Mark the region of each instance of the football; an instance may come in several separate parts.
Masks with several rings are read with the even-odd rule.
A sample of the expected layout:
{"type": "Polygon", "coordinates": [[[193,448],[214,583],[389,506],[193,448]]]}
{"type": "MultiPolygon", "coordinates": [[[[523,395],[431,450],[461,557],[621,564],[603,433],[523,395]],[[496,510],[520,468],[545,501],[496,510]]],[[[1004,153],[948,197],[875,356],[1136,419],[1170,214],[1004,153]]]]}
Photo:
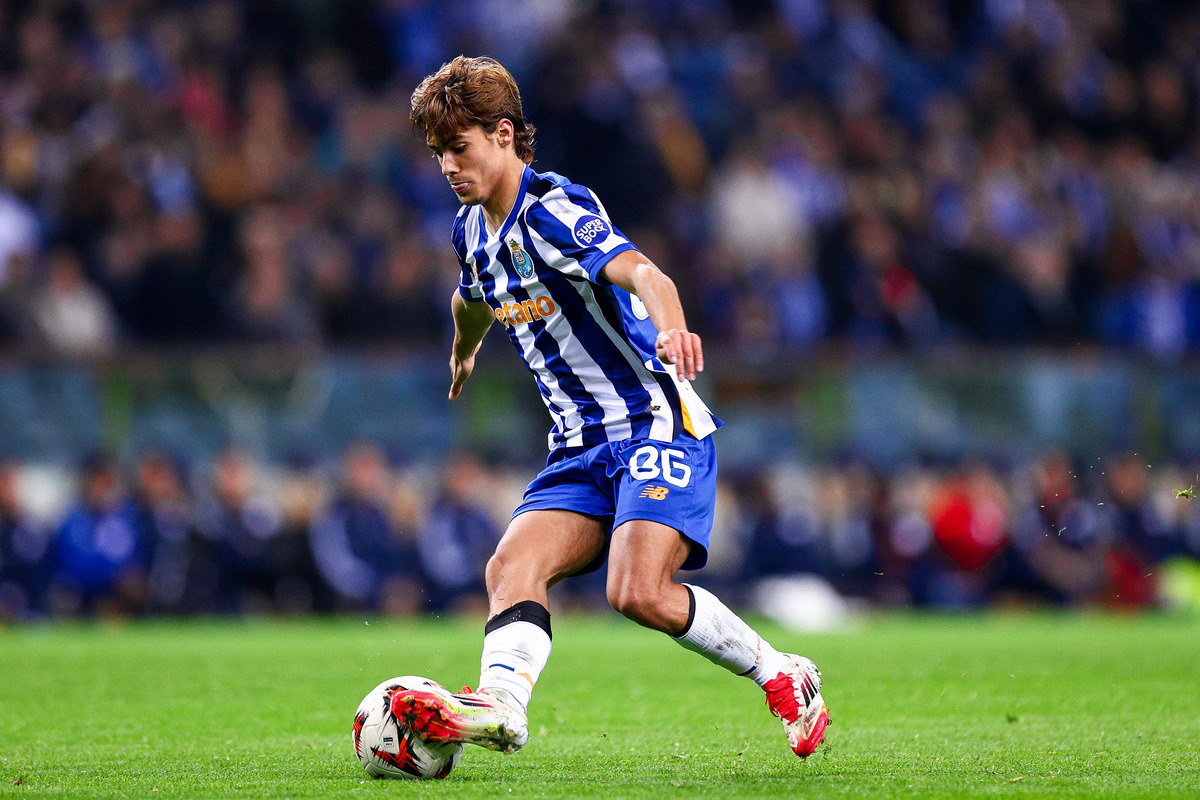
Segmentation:
{"type": "Polygon", "coordinates": [[[367,773],[377,778],[426,779],[440,779],[446,777],[458,763],[463,751],[463,744],[442,744],[426,742],[418,737],[394,717],[390,710],[392,697],[396,692],[408,689],[437,686],[435,682],[417,676],[402,676],[385,681],[370,691],[360,704],[354,716],[352,738],[355,754],[367,773]]]}

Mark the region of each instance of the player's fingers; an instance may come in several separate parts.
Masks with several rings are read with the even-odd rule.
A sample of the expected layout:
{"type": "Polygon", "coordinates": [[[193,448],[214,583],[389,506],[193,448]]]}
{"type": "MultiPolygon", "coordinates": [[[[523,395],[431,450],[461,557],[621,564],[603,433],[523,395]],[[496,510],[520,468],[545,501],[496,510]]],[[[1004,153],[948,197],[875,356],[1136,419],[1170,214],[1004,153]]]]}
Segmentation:
{"type": "Polygon", "coordinates": [[[677,379],[682,380],[686,377],[686,362],[687,354],[683,346],[683,337],[679,336],[678,332],[673,332],[673,344],[675,345],[677,356],[672,362],[675,368],[677,379]]]}
{"type": "Polygon", "coordinates": [[[660,333],[656,343],[657,354],[660,360],[672,364],[677,364],[679,354],[675,343],[675,337],[676,331],[671,330],[660,333]]]}
{"type": "Polygon", "coordinates": [[[703,371],[703,356],[699,335],[676,329],[661,332],[656,341],[656,353],[661,361],[675,366],[677,377],[681,380],[694,380],[697,372],[703,371]]]}
{"type": "Polygon", "coordinates": [[[666,332],[665,339],[665,347],[667,354],[667,362],[675,366],[676,374],[679,379],[683,379],[686,373],[686,353],[682,347],[684,338],[678,330],[674,329],[666,332]]]}
{"type": "Polygon", "coordinates": [[[462,362],[451,360],[452,382],[449,393],[449,399],[454,401],[460,393],[463,385],[470,374],[470,370],[466,368],[462,362]]]}
{"type": "Polygon", "coordinates": [[[693,335],[683,331],[680,336],[680,344],[682,359],[682,374],[679,375],[681,379],[686,376],[689,381],[695,379],[695,356],[693,335]]]}

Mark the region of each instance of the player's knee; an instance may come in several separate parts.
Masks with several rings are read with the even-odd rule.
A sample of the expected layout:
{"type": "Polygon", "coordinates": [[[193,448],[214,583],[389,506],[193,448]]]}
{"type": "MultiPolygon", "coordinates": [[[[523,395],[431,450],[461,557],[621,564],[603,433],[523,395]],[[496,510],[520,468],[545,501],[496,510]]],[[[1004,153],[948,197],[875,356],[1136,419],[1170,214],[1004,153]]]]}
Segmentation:
{"type": "Polygon", "coordinates": [[[485,569],[485,584],[490,597],[498,595],[526,595],[532,592],[544,591],[549,584],[546,566],[543,562],[526,551],[508,549],[502,544],[487,562],[485,569]]]}
{"type": "Polygon", "coordinates": [[[627,618],[642,625],[652,626],[658,617],[659,600],[658,593],[645,584],[633,581],[614,581],[607,586],[607,599],[613,608],[627,618]]]}
{"type": "Polygon", "coordinates": [[[485,584],[489,594],[493,594],[501,587],[505,570],[506,559],[504,555],[498,550],[488,561],[485,568],[485,584]]]}

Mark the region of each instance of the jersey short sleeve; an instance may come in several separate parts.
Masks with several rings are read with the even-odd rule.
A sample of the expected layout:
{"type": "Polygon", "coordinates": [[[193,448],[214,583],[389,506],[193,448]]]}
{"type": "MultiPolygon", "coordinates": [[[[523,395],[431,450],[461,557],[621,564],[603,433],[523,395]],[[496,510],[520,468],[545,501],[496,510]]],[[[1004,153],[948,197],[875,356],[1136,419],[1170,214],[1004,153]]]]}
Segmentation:
{"type": "Polygon", "coordinates": [[[603,207],[589,190],[575,183],[555,187],[529,208],[525,218],[531,230],[544,240],[551,252],[543,252],[542,256],[550,265],[567,272],[581,270],[593,283],[603,283],[600,273],[604,266],[619,253],[637,249],[610,221],[603,207]]]}
{"type": "Polygon", "coordinates": [[[458,288],[459,294],[468,301],[476,302],[484,300],[484,293],[476,271],[471,265],[466,243],[466,233],[465,229],[469,208],[464,208],[455,218],[451,236],[453,247],[460,266],[460,276],[458,288]]]}

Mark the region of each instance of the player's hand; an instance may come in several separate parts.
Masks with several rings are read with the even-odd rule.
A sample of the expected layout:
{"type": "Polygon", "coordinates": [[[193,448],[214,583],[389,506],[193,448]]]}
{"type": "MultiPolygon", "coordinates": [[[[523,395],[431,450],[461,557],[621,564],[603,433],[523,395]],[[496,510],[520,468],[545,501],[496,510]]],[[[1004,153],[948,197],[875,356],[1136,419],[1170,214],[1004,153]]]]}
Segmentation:
{"type": "Polygon", "coordinates": [[[457,356],[452,354],[450,361],[450,365],[452,376],[452,383],[449,392],[449,399],[454,400],[460,394],[462,387],[471,375],[473,371],[475,360],[475,354],[460,360],[457,356]]]}
{"type": "Polygon", "coordinates": [[[703,355],[701,341],[699,336],[686,330],[671,329],[660,332],[656,340],[656,355],[661,362],[674,365],[678,379],[694,380],[698,372],[702,372],[704,368],[703,355]]]}

